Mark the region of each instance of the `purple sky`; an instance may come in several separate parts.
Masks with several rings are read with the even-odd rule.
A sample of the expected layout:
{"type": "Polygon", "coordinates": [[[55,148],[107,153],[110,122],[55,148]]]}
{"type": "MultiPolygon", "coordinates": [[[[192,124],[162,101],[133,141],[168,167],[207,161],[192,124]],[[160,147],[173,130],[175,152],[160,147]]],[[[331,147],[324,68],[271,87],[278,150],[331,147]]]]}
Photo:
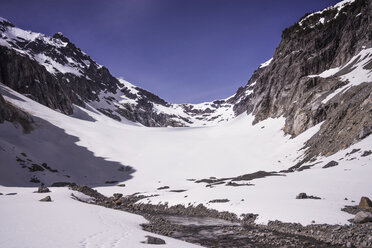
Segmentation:
{"type": "Polygon", "coordinates": [[[238,87],[245,85],[254,70],[262,63],[271,58],[276,47],[280,42],[282,30],[295,22],[306,13],[319,10],[339,2],[338,0],[62,0],[0,0],[0,15],[21,28],[52,35],[60,31],[79,47],[99,63],[106,66],[114,76],[121,76],[125,79],[160,96],[168,101],[175,103],[194,103],[227,97],[235,93],[238,87]]]}

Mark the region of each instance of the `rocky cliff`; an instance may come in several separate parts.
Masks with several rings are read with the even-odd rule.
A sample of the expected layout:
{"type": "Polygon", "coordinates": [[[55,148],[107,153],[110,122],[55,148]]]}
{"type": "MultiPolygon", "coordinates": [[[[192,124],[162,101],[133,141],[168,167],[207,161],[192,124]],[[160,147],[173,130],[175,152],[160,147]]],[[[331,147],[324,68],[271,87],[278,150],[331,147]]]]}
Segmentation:
{"type": "Polygon", "coordinates": [[[369,134],[372,129],[372,49],[372,0],[348,0],[319,12],[306,15],[297,23],[283,31],[282,40],[275,51],[273,58],[268,65],[257,70],[244,88],[239,89],[233,101],[235,114],[246,112],[254,114],[256,123],[269,117],[286,116],[285,132],[293,136],[297,136],[309,128],[321,123],[320,131],[308,141],[308,156],[303,162],[318,155],[329,155],[352,144],[369,134]]]}

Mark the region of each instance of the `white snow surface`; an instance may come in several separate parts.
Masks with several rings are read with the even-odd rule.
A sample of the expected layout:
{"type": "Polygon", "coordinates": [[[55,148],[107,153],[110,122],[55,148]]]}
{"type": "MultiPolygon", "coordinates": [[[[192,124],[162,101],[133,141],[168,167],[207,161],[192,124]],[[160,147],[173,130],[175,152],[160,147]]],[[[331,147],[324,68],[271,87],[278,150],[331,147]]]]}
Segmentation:
{"type": "Polygon", "coordinates": [[[148,222],[141,216],[130,214],[125,212],[88,204],[71,199],[71,193],[77,193],[66,188],[50,188],[52,192],[45,194],[32,193],[37,189],[33,188],[4,187],[0,185],[0,192],[5,193],[18,193],[15,195],[4,195],[0,196],[0,211],[2,216],[0,224],[0,247],[13,248],[29,247],[30,248],[50,248],[81,247],[88,248],[99,247],[104,248],[127,247],[149,247],[149,245],[141,242],[146,240],[145,236],[149,235],[163,239],[167,243],[161,247],[200,247],[188,243],[154,234],[142,230],[139,224],[148,222]],[[52,202],[40,202],[39,200],[48,195],[52,196],[52,202]]]}
{"type": "MultiPolygon", "coordinates": [[[[372,196],[369,176],[372,172],[371,156],[361,157],[361,152],[372,149],[372,135],[353,146],[330,157],[317,159],[318,164],[310,169],[281,176],[273,176],[251,181],[255,186],[246,186],[234,187],[223,184],[209,188],[203,183],[196,183],[188,179],[200,179],[212,177],[223,178],[237,176],[262,170],[267,171],[279,171],[293,166],[305,152],[301,149],[306,141],[319,130],[321,123],[293,139],[283,133],[285,118],[269,119],[252,126],[253,116],[243,114],[231,121],[213,127],[183,128],[150,128],[125,124],[113,120],[102,114],[84,109],[79,109],[95,121],[73,118],[54,111],[27,98],[2,85],[6,100],[62,129],[69,135],[78,137],[77,145],[85,147],[97,157],[102,157],[109,161],[116,161],[123,165],[130,165],[136,170],[132,178],[124,182],[127,187],[107,186],[96,187],[98,191],[109,196],[115,193],[131,194],[137,192],[147,195],[159,194],[158,197],[144,198],[143,202],[194,205],[201,203],[211,208],[233,212],[239,215],[243,213],[259,213],[258,223],[266,223],[270,220],[277,220],[310,224],[313,220],[317,223],[345,224],[353,216],[341,211],[342,206],[351,204],[351,200],[358,201],[361,196],[372,196]],[[301,192],[321,197],[321,200],[295,200],[296,195],[301,192]],[[331,160],[339,161],[339,166],[325,169],[320,168],[331,160]],[[345,155],[354,148],[361,148],[360,152],[354,154],[350,157],[345,155]],[[208,203],[215,199],[229,199],[228,203],[208,203]],[[156,190],[162,186],[170,186],[168,190],[156,190]],[[171,192],[170,190],[187,190],[183,192],[171,192]],[[349,200],[345,201],[346,196],[349,200]]],[[[16,166],[9,160],[9,170],[0,176],[17,179],[10,169],[16,166]]],[[[28,147],[24,152],[33,155],[33,148],[28,147]]],[[[5,140],[11,146],[13,141],[11,137],[5,140]]],[[[48,164],[53,167],[53,162],[48,164]]],[[[74,168],[68,168],[73,172],[74,168]]]]}

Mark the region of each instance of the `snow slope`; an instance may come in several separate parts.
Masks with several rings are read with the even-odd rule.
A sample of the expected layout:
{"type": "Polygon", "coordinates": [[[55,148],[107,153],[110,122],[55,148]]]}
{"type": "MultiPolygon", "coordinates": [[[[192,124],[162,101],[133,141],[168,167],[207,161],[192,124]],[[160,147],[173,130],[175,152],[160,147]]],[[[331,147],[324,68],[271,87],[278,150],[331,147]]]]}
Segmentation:
{"type": "MultiPolygon", "coordinates": [[[[309,224],[313,220],[318,223],[346,223],[351,216],[339,210],[345,205],[351,204],[351,200],[358,201],[363,195],[371,197],[372,193],[369,176],[372,172],[371,156],[362,157],[361,153],[372,148],[372,136],[367,137],[361,142],[328,158],[318,158],[311,169],[279,176],[275,176],[249,181],[255,185],[234,187],[223,184],[209,188],[203,183],[196,183],[190,179],[233,177],[262,170],[267,171],[279,171],[293,166],[304,154],[303,145],[320,127],[321,123],[293,139],[283,134],[284,118],[269,119],[252,126],[253,117],[243,114],[231,121],[212,127],[186,128],[149,128],[124,124],[113,120],[104,115],[82,109],[80,109],[94,121],[69,117],[45,107],[3,86],[7,100],[55,126],[63,129],[68,135],[78,137],[77,146],[85,147],[97,157],[102,157],[109,161],[114,161],[134,168],[131,180],[125,181],[126,187],[109,186],[96,181],[99,191],[107,195],[119,192],[126,194],[141,192],[149,195],[156,194],[160,196],[142,200],[143,202],[176,204],[180,203],[185,205],[202,203],[214,209],[231,211],[239,215],[243,213],[254,213],[259,214],[258,222],[263,223],[274,219],[309,224]],[[295,196],[301,192],[319,196],[323,200],[295,200],[295,196]],[[320,168],[332,159],[339,162],[338,166],[326,169],[320,168]],[[208,203],[215,199],[229,199],[228,203],[208,203]],[[349,157],[345,155],[354,148],[362,149],[349,157]],[[168,190],[156,190],[163,186],[170,186],[168,190]],[[170,190],[187,190],[183,192],[171,192],[170,190]],[[349,200],[345,201],[346,196],[349,200]]],[[[14,177],[11,168],[15,168],[14,162],[9,159],[7,173],[2,177],[12,177],[16,180],[23,180],[14,177]]],[[[69,168],[71,176],[78,172],[79,165],[69,168]]],[[[14,139],[9,136],[4,138],[10,147],[14,139]]],[[[31,155],[35,152],[30,146],[26,152],[31,155]]],[[[53,161],[48,165],[54,168],[53,161]]],[[[64,153],[62,145],[60,152],[64,153]]],[[[38,175],[43,180],[44,175],[38,175]]]]}
{"type": "Polygon", "coordinates": [[[161,247],[198,247],[198,246],[147,232],[142,230],[139,224],[148,222],[143,217],[125,212],[88,204],[71,199],[71,191],[66,188],[51,188],[52,192],[47,194],[33,194],[34,188],[24,188],[4,187],[0,186],[0,192],[5,193],[17,193],[17,195],[8,195],[0,196],[0,211],[2,216],[0,224],[0,247],[13,248],[27,247],[31,248],[52,247],[58,248],[73,247],[91,248],[96,247],[106,248],[125,247],[149,247],[149,245],[140,242],[146,241],[145,236],[149,235],[162,238],[167,243],[161,247]],[[50,195],[53,202],[40,202],[46,195],[50,195]]]}

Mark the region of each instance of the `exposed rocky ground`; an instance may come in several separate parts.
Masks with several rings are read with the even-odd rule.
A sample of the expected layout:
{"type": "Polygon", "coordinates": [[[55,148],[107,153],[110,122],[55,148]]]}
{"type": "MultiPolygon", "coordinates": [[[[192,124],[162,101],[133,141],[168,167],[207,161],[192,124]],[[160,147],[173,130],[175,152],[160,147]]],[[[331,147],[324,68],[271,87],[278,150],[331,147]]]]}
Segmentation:
{"type": "MultiPolygon", "coordinates": [[[[208,247],[372,247],[372,220],[360,223],[352,223],[348,225],[338,225],[316,224],[305,226],[294,223],[285,223],[278,221],[272,221],[265,225],[260,225],[253,223],[258,215],[252,214],[247,214],[239,218],[234,214],[227,212],[220,212],[209,209],[202,205],[185,207],[181,205],[172,206],[170,207],[166,204],[150,205],[152,204],[135,204],[141,199],[149,197],[138,194],[124,196],[121,194],[115,194],[111,197],[106,197],[98,192],[86,186],[71,185],[70,188],[83,193],[95,199],[89,203],[142,215],[150,222],[146,224],[143,224],[143,228],[148,231],[208,247]]],[[[367,198],[362,198],[359,205],[346,208],[345,211],[350,212],[350,208],[354,214],[363,213],[370,213],[372,205],[367,198]]]]}

